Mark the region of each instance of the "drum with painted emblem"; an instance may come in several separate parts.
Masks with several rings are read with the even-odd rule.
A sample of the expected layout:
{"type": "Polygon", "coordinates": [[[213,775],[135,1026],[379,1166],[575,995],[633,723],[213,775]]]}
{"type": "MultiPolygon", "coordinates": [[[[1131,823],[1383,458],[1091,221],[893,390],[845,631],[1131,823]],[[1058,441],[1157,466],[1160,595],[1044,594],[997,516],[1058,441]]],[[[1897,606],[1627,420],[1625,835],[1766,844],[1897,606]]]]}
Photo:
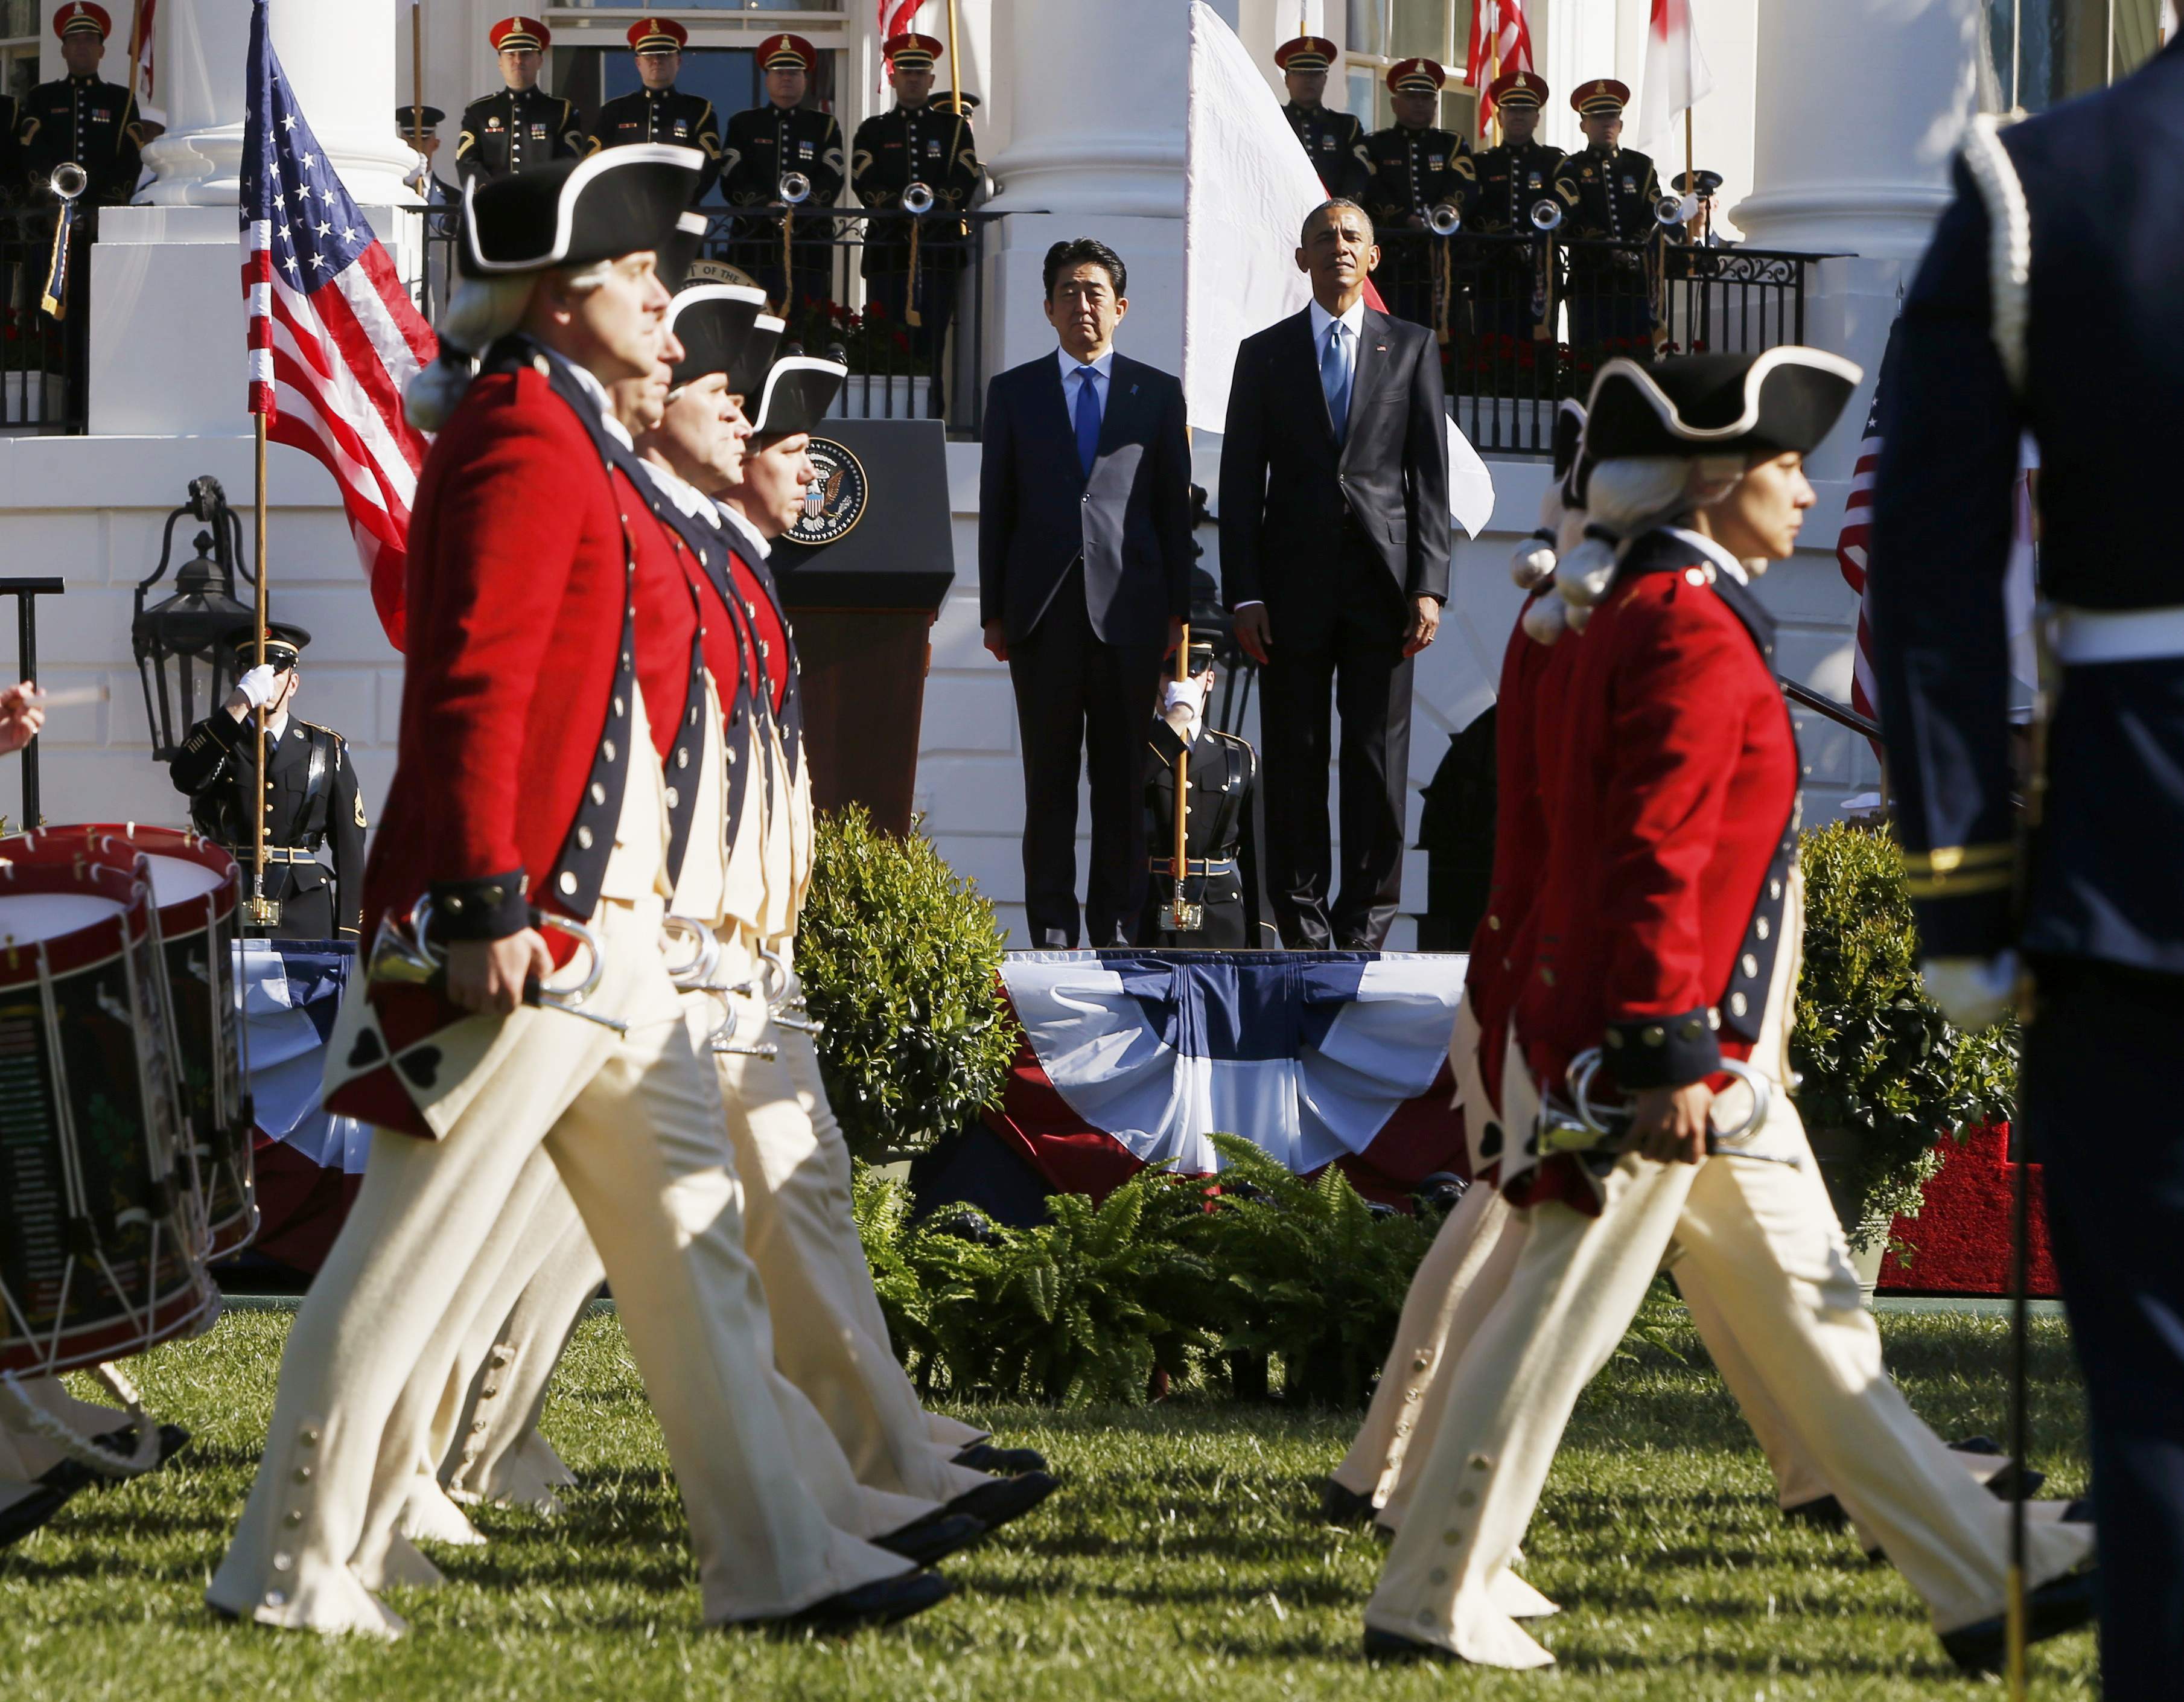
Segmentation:
{"type": "Polygon", "coordinates": [[[0,1372],[48,1374],[131,1354],[209,1325],[220,1300],[204,1267],[203,1210],[180,1124],[150,866],[118,867],[47,834],[0,867],[0,1372]]]}

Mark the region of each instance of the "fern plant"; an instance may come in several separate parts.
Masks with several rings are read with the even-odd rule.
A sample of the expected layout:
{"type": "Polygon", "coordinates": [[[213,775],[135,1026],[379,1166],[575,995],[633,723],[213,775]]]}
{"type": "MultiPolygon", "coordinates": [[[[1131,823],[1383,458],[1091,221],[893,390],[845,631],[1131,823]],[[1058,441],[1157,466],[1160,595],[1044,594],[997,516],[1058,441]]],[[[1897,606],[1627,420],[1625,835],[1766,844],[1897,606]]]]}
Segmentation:
{"type": "Polygon", "coordinates": [[[1222,1159],[1221,1192],[1210,1222],[1206,1255],[1227,1286],[1223,1351],[1243,1355],[1281,1357],[1289,1398],[1349,1406],[1362,1403],[1392,1339],[1412,1275],[1430,1242],[1430,1230],[1413,1216],[1375,1212],[1335,1166],[1312,1180],[1297,1176],[1250,1141],[1219,1133],[1212,1137],[1222,1159]]]}
{"type": "Polygon", "coordinates": [[[939,1340],[933,1328],[931,1302],[926,1282],[911,1253],[916,1239],[910,1224],[913,1202],[907,1186],[871,1166],[853,1161],[852,1214],[895,1353],[928,1389],[937,1362],[939,1340]]]}

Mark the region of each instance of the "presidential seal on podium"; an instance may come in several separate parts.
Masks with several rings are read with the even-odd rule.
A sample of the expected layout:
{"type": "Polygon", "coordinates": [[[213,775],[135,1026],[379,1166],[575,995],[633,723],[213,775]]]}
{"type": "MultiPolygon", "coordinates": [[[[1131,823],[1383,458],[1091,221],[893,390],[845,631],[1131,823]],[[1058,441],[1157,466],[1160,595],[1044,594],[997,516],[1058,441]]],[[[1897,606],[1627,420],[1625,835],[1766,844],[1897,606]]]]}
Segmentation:
{"type": "Polygon", "coordinates": [[[817,472],[817,478],[806,490],[804,512],[786,535],[788,541],[808,546],[829,544],[847,535],[862,517],[869,500],[870,483],[863,465],[845,445],[836,440],[815,435],[810,440],[808,453],[817,472]]]}

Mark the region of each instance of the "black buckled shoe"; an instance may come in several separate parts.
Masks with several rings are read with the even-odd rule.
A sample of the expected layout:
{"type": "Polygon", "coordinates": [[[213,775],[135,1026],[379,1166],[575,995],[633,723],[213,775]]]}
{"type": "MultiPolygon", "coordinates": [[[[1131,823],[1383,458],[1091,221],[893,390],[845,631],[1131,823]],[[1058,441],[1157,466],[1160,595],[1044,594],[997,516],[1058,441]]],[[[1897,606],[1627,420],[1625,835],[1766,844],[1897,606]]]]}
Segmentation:
{"type": "MultiPolygon", "coordinates": [[[[2046,1481],[2044,1473],[2012,1461],[1987,1480],[1986,1486],[1999,1500],[2014,1499],[2020,1475],[2023,1482],[2023,1498],[2028,1500],[2037,1498],[2038,1492],[2046,1481]]],[[[1993,1437],[1976,1434],[1949,1444],[1952,1453],[1982,1458],[1994,1458],[2003,1455],[2005,1450],[1993,1437]]]]}
{"type": "MultiPolygon", "coordinates": [[[[2036,1643],[2081,1628],[2092,1621],[2097,1613],[2095,1586],[2098,1568],[2090,1567],[2046,1582],[2031,1592],[2027,1599],[2027,1643],[2036,1643]]],[[[1961,1670],[1971,1675],[1992,1676],[2003,1674],[2007,1660],[2007,1612],[1940,1635],[1944,1650],[1961,1670]]]]}
{"type": "MultiPolygon", "coordinates": [[[[109,1476],[74,1459],[64,1459],[38,1476],[37,1482],[72,1493],[85,1488],[101,1487],[124,1480],[119,1476],[109,1476]]],[[[164,1423],[159,1430],[159,1458],[152,1470],[159,1470],[191,1444],[192,1434],[179,1426],[164,1423]]],[[[136,1447],[136,1426],[128,1425],[92,1439],[100,1448],[122,1460],[132,1458],[136,1447]]]]}
{"type": "Polygon", "coordinates": [[[972,1544],[987,1533],[988,1526],[977,1517],[956,1514],[945,1506],[890,1532],[869,1539],[873,1545],[927,1566],[972,1544]]]}
{"type": "Polygon", "coordinates": [[[0,1551],[7,1549],[46,1525],[72,1497],[75,1490],[41,1485],[20,1498],[0,1507],[0,1551]]]}
{"type": "Polygon", "coordinates": [[[1453,1662],[1457,1659],[1452,1652],[1436,1644],[1410,1638],[1402,1635],[1368,1626],[1363,1632],[1362,1653],[1368,1660],[1408,1662],[1424,1660],[1453,1662]]]}
{"type": "Polygon", "coordinates": [[[1376,1510],[1371,1496],[1351,1489],[1331,1476],[1323,1480],[1319,1489],[1322,1516],[1326,1523],[1344,1526],[1362,1526],[1373,1521],[1376,1510]]]}
{"type": "Polygon", "coordinates": [[[861,1628],[894,1624],[933,1607],[953,1593],[954,1585],[937,1572],[921,1571],[875,1582],[827,1598],[794,1615],[760,1624],[778,1633],[815,1632],[824,1635],[846,1635],[861,1628]]]}
{"type": "Polygon", "coordinates": [[[997,1530],[1032,1510],[1059,1488],[1058,1480],[1041,1470],[1001,1477],[959,1495],[944,1505],[943,1512],[970,1516],[987,1531],[997,1530]]]}
{"type": "Polygon", "coordinates": [[[1005,1476],[1046,1471],[1048,1466],[1045,1457],[1034,1449],[1000,1448],[988,1441],[970,1445],[953,1456],[953,1463],[972,1469],[1005,1476]]]}

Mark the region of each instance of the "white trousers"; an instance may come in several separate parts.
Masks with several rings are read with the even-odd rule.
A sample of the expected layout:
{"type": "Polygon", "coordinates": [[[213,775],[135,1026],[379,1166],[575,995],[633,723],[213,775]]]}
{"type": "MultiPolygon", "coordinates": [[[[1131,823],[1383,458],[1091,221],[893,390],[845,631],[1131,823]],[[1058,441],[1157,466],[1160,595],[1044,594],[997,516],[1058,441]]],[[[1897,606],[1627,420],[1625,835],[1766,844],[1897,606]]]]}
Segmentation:
{"type": "Polygon", "coordinates": [[[387,1426],[454,1293],[501,1220],[530,1159],[543,1144],[623,1299],[623,1325],[666,1439],[689,1519],[706,1620],[720,1621],[788,1615],[840,1592],[911,1571],[909,1563],[831,1526],[794,1470],[790,1440],[766,1388],[765,1302],[742,1239],[735,1180],[722,1141],[715,1074],[694,1051],[658,950],[659,902],[604,903],[593,923],[604,946],[604,977],[587,1007],[630,1022],[626,1036],[564,1013],[526,1007],[506,1020],[523,1028],[444,1140],[379,1135],[355,1206],[291,1331],[265,1453],[235,1538],[207,1593],[214,1606],[272,1625],[395,1634],[401,1628],[354,1571],[373,1504],[400,1506],[415,1468],[416,1439],[387,1426]]]}
{"type": "MultiPolygon", "coordinates": [[[[1553,1202],[1516,1214],[1529,1223],[1505,1288],[1460,1355],[1443,1364],[1448,1403],[1425,1457],[1409,1459],[1411,1503],[1365,1616],[1368,1625],[1440,1646],[1478,1663],[1523,1668],[1552,1660],[1492,1599],[1492,1583],[1521,1542],[1576,1398],[1621,1338],[1673,1241],[1683,1254],[1677,1275],[1702,1283],[1783,1427],[1928,1604],[1938,1629],[1952,1630],[2002,1611],[2008,1509],[1979,1487],[1887,1381],[1873,1317],[1864,1309],[1832,1209],[1809,1155],[1798,1165],[1718,1157],[1696,1168],[1626,1158],[1608,1177],[1607,1202],[1596,1219],[1553,1202]]],[[[2041,1522],[2031,1527],[2030,1581],[2036,1585],[2076,1567],[2092,1553],[2091,1527],[2041,1522]]],[[[1802,1139],[1794,1108],[1778,1088],[1769,1113],[1774,1144],[1802,1139]]]]}

